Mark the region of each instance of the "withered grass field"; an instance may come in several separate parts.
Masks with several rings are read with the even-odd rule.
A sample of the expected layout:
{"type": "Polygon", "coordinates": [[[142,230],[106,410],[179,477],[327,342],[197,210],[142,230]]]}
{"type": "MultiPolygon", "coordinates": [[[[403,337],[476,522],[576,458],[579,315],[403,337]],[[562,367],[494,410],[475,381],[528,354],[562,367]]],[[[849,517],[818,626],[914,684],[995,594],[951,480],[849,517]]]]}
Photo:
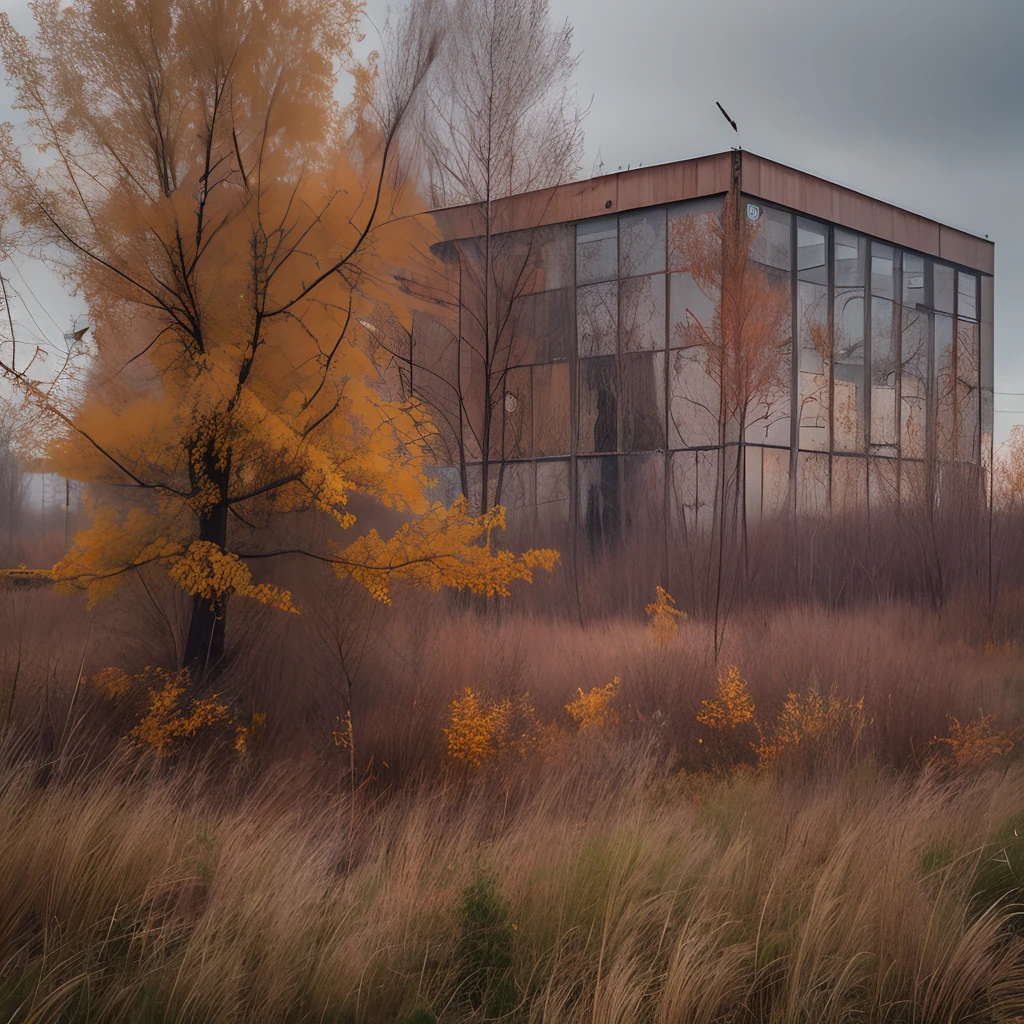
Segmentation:
{"type": "Polygon", "coordinates": [[[153,580],[90,613],[79,599],[42,592],[1,594],[3,709],[10,708],[0,764],[0,1020],[37,1021],[652,1022],[1010,1022],[1024,1019],[1024,653],[1024,599],[1003,580],[995,607],[965,585],[934,606],[921,590],[828,601],[811,592],[736,602],[716,667],[706,609],[690,607],[675,636],[659,643],[643,612],[654,590],[609,566],[586,579],[585,600],[572,608],[564,578],[536,583],[532,595],[501,608],[407,594],[387,609],[307,577],[301,617],[236,607],[232,660],[214,688],[248,733],[244,754],[216,729],[199,730],[163,759],[126,740],[138,706],[112,699],[91,681],[101,669],[172,665],[182,606],[153,580]],[[479,765],[449,756],[453,704],[470,689],[482,721],[496,706],[513,709],[483,743],[479,765]],[[725,729],[700,724],[733,665],[757,714],[725,729]],[[619,677],[599,717],[582,730],[565,707],[619,677]],[[753,750],[768,733],[778,742],[770,764],[753,750]],[[819,719],[805,697],[819,695],[819,719]]]}

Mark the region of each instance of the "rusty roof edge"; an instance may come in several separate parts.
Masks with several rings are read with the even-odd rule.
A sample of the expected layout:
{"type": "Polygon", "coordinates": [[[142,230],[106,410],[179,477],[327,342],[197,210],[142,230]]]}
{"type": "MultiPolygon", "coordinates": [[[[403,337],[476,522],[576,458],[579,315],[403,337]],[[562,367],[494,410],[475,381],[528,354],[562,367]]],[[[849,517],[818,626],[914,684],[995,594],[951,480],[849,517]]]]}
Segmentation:
{"type": "MultiPolygon", "coordinates": [[[[587,190],[596,190],[602,183],[614,188],[617,197],[622,183],[656,170],[665,170],[699,162],[732,156],[732,150],[697,155],[680,160],[646,165],[587,178],[580,178],[554,186],[510,197],[516,204],[539,199],[546,194],[550,197],[545,205],[547,210],[555,193],[578,189],[580,194],[587,190]]],[[[960,227],[911,210],[839,182],[824,178],[749,150],[739,150],[741,154],[796,174],[821,185],[839,189],[851,195],[883,208],[905,214],[942,229],[957,232],[992,250],[993,265],[995,244],[992,240],[960,227]]],[[[432,209],[429,213],[444,220],[447,214],[453,227],[458,220],[481,215],[483,202],[432,209]]],[[[618,213],[651,205],[661,205],[661,201],[620,208],[617,198],[609,214],[618,213]]],[[[444,233],[446,240],[468,237],[457,230],[454,234],[444,233]]],[[[746,193],[774,202],[771,198],[758,195],[758,191],[744,186],[746,193]]],[[[506,207],[509,197],[496,202],[502,207],[506,207]]],[[[713,195],[725,190],[714,189],[704,194],[713,195]]],[[[834,224],[843,222],[828,217],[834,224]]],[[[941,258],[937,252],[930,255],[941,258]]],[[[600,212],[588,216],[601,216],[600,212]]]]}

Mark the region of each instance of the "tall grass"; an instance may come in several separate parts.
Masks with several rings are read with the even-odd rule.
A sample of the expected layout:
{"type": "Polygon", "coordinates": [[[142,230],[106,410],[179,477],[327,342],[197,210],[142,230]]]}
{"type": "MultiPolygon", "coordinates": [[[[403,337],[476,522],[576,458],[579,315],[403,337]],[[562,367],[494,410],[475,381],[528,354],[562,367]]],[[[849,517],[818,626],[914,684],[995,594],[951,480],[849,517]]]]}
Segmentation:
{"type": "Polygon", "coordinates": [[[928,775],[902,780],[869,767],[808,783],[741,776],[715,783],[673,773],[642,747],[607,748],[599,739],[543,772],[529,794],[508,803],[483,785],[431,785],[350,815],[345,797],[313,792],[295,775],[271,776],[245,793],[196,789],[195,777],[108,769],[93,778],[57,777],[41,791],[25,768],[8,769],[0,781],[0,1005],[5,1019],[128,1021],[400,1020],[633,1021],[1010,1021],[1024,1013],[1024,938],[1016,905],[1024,894],[1024,801],[1024,776],[1019,769],[946,784],[928,775]]]}

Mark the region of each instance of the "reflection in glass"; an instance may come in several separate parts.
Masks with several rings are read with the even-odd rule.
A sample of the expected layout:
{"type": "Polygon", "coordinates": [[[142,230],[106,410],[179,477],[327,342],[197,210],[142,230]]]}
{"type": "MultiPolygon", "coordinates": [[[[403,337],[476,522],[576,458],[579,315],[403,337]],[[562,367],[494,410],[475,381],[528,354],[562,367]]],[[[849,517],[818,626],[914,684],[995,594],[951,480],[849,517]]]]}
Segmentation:
{"type": "Polygon", "coordinates": [[[719,414],[719,389],[716,382],[706,370],[707,350],[703,348],[692,348],[670,352],[669,373],[669,446],[674,449],[703,447],[717,444],[719,440],[718,420],[719,414]]]}
{"type": "Polygon", "coordinates": [[[577,335],[580,357],[614,355],[617,349],[618,304],[618,283],[613,281],[607,283],[588,286],[577,289],[577,335]]]}
{"type": "Polygon", "coordinates": [[[864,451],[865,349],[864,345],[865,307],[864,291],[866,264],[867,239],[836,228],[834,253],[835,273],[833,359],[834,387],[833,404],[833,444],[836,451],[864,451]]]}
{"type": "Polygon", "coordinates": [[[834,232],[834,270],[836,287],[851,286],[864,287],[867,241],[864,237],[836,228],[834,232]]]}
{"type": "Polygon", "coordinates": [[[871,297],[871,380],[872,384],[871,401],[871,443],[873,447],[896,446],[898,442],[896,402],[898,369],[896,343],[898,336],[899,324],[893,321],[899,307],[889,300],[871,297]]]}
{"type": "Polygon", "coordinates": [[[649,536],[663,521],[665,495],[664,486],[665,461],[663,455],[657,454],[623,456],[620,467],[622,495],[628,496],[622,504],[621,517],[623,530],[641,531],[641,536],[649,536]]]}
{"type": "Polygon", "coordinates": [[[903,253],[903,305],[912,310],[926,303],[926,265],[923,258],[909,253],[903,253]]]}
{"type": "Polygon", "coordinates": [[[827,231],[824,226],[800,218],[797,231],[798,245],[797,326],[799,342],[799,446],[801,450],[828,451],[830,418],[829,386],[832,352],[832,342],[829,309],[827,254],[827,231]]]}
{"type": "Polygon", "coordinates": [[[500,435],[501,450],[491,454],[496,459],[510,459],[533,458],[532,424],[533,406],[532,372],[529,367],[510,369],[505,377],[503,398],[498,407],[501,428],[500,435]]]}
{"type": "Polygon", "coordinates": [[[957,449],[955,457],[960,460],[980,464],[980,413],[979,390],[979,328],[977,323],[959,320],[957,324],[956,355],[956,381],[957,449]]]}
{"type": "Polygon", "coordinates": [[[532,374],[534,402],[533,423],[534,455],[539,456],[564,455],[569,453],[571,441],[569,367],[567,363],[533,366],[532,374]]]}
{"type": "Polygon", "coordinates": [[[619,318],[621,337],[621,349],[625,352],[651,351],[665,348],[665,290],[666,284],[664,275],[659,274],[651,277],[636,277],[620,282],[619,318]]]}
{"type": "Polygon", "coordinates": [[[580,361],[579,453],[584,454],[615,452],[618,448],[617,418],[618,414],[618,389],[615,357],[602,357],[580,361]]]}
{"type": "Polygon", "coordinates": [[[958,316],[963,319],[969,319],[974,320],[978,319],[977,312],[977,275],[958,270],[957,274],[958,290],[958,316]]]}
{"type": "Polygon", "coordinates": [[[925,454],[928,353],[928,315],[925,311],[904,307],[902,315],[901,390],[901,452],[904,458],[923,458],[925,454]]]}
{"type": "Polygon", "coordinates": [[[832,464],[832,479],[831,486],[833,507],[847,512],[861,510],[866,506],[868,496],[867,485],[867,461],[861,457],[836,457],[832,464]]]}
{"type": "Polygon", "coordinates": [[[890,247],[877,242],[871,242],[871,295],[893,300],[896,296],[895,283],[895,272],[898,265],[899,255],[890,247]]]}
{"type": "Polygon", "coordinates": [[[716,297],[705,294],[698,286],[691,275],[686,273],[674,273],[669,275],[669,306],[670,318],[668,343],[671,348],[687,347],[697,344],[705,344],[707,336],[715,329],[714,320],[716,297]]]}
{"type": "Polygon", "coordinates": [[[508,365],[519,365],[552,362],[568,359],[572,348],[573,289],[551,291],[520,296],[513,301],[508,326],[511,348],[508,365]]]}
{"type": "Polygon", "coordinates": [[[760,211],[756,231],[751,248],[751,259],[763,265],[788,272],[791,268],[791,214],[758,204],[760,211]]]}
{"type": "Polygon", "coordinates": [[[686,270],[686,238],[695,231],[712,232],[722,212],[722,199],[717,197],[706,199],[699,199],[671,205],[667,211],[668,221],[667,230],[668,270],[686,270]]]}
{"type": "Polygon", "coordinates": [[[936,454],[939,459],[948,461],[954,458],[957,427],[956,396],[956,386],[954,374],[954,342],[952,317],[942,314],[936,314],[934,319],[935,415],[935,430],[936,454]]]}
{"type": "Polygon", "coordinates": [[[568,522],[570,505],[569,460],[546,460],[536,463],[536,481],[538,540],[543,538],[545,528],[560,526],[568,522]]]}
{"type": "Polygon", "coordinates": [[[954,268],[940,263],[933,263],[933,287],[934,291],[933,306],[937,311],[949,314],[954,313],[954,268]]]}
{"type": "Polygon", "coordinates": [[[613,455],[593,458],[580,458],[577,463],[580,524],[589,542],[592,553],[616,542],[619,534],[619,483],[618,458],[613,455]]]}
{"type": "Polygon", "coordinates": [[[647,452],[665,449],[665,382],[663,353],[626,354],[622,358],[622,412],[623,452],[647,452]]]}
{"type": "Polygon", "coordinates": [[[619,220],[620,244],[620,264],[619,275],[624,278],[661,272],[665,270],[666,252],[666,216],[665,207],[621,216],[619,220]]]}
{"type": "Polygon", "coordinates": [[[581,285],[613,280],[617,277],[618,248],[617,217],[609,216],[581,222],[576,225],[577,250],[576,255],[576,284],[581,285]]]}

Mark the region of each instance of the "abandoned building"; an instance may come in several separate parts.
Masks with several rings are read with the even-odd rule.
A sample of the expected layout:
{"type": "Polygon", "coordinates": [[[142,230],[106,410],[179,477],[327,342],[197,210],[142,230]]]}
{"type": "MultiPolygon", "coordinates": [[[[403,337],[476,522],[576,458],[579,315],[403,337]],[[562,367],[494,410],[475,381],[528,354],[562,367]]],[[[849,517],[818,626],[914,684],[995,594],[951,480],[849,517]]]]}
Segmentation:
{"type": "Polygon", "coordinates": [[[817,514],[934,497],[953,481],[982,493],[992,432],[994,247],[990,242],[750,153],[735,151],[670,164],[620,172],[496,203],[434,212],[445,285],[435,308],[416,311],[403,372],[406,386],[426,402],[438,427],[437,472],[450,497],[463,490],[474,505],[503,503],[513,524],[539,534],[574,523],[595,542],[653,522],[700,530],[730,493],[749,519],[793,511],[817,514]],[[725,205],[735,218],[739,241],[730,263],[725,205]]]}

